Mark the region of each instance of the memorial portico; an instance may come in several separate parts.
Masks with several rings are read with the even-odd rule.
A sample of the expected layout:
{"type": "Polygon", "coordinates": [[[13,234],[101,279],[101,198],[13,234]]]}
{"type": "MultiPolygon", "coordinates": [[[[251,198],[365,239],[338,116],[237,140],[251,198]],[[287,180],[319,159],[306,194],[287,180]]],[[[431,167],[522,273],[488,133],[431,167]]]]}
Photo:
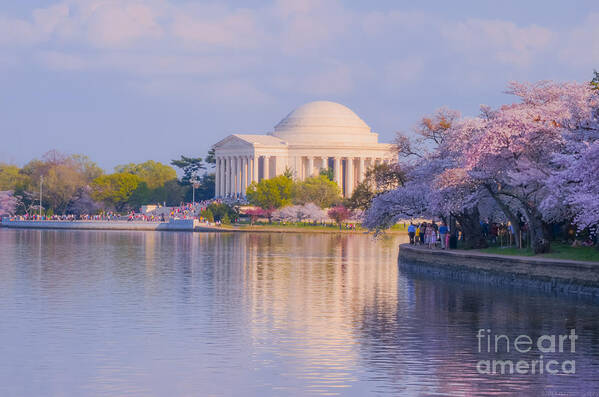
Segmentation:
{"type": "Polygon", "coordinates": [[[378,134],[371,132],[370,128],[349,108],[333,102],[319,101],[303,105],[292,112],[276,125],[273,132],[266,135],[252,134],[233,134],[214,145],[216,161],[216,197],[244,197],[247,187],[253,182],[271,178],[290,170],[294,177],[299,180],[318,175],[321,170],[329,168],[333,170],[334,180],[340,187],[345,198],[350,196],[357,184],[363,181],[368,168],[383,162],[390,163],[395,161],[396,155],[393,150],[393,145],[378,143],[378,134]]]}

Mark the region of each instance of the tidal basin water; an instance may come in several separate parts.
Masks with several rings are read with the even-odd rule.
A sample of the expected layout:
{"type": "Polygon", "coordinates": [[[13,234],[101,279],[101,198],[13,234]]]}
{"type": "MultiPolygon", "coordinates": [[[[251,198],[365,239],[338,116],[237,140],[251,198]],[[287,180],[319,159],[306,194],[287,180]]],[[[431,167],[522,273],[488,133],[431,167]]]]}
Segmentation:
{"type": "Polygon", "coordinates": [[[224,234],[158,232],[0,230],[0,396],[153,396],[422,395],[487,395],[568,396],[595,395],[599,389],[599,306],[591,302],[533,292],[464,284],[406,273],[397,264],[399,236],[375,241],[368,235],[284,234],[224,234]],[[576,374],[538,374],[490,375],[477,372],[477,362],[487,359],[535,360],[540,353],[478,353],[477,333],[481,329],[508,336],[566,334],[575,329],[578,336],[575,352],[547,354],[545,359],[576,360],[576,374]]]}

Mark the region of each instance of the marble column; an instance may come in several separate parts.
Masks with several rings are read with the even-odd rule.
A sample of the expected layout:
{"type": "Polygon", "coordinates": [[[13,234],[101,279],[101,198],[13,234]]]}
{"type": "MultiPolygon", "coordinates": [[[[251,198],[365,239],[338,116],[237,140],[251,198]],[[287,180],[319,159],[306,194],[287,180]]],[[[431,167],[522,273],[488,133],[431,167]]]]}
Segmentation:
{"type": "Polygon", "coordinates": [[[247,164],[247,168],[246,185],[246,189],[252,182],[253,174],[252,165],[253,161],[253,157],[249,156],[246,157],[247,164]]]}
{"type": "Polygon", "coordinates": [[[358,178],[358,182],[363,182],[365,175],[365,161],[364,157],[360,157],[359,159],[358,178]]]}
{"type": "Polygon", "coordinates": [[[347,158],[346,173],[346,197],[351,197],[353,191],[354,177],[354,163],[353,158],[349,157],[351,158],[347,158]]]}
{"type": "Polygon", "coordinates": [[[243,158],[239,156],[238,156],[236,160],[237,161],[237,165],[236,186],[236,197],[238,197],[241,195],[242,191],[243,168],[243,158]]]}
{"type": "Polygon", "coordinates": [[[230,159],[231,163],[231,172],[230,185],[231,183],[230,190],[230,196],[234,196],[236,192],[236,173],[237,166],[236,157],[232,156],[230,159]]]}
{"type": "Polygon", "coordinates": [[[264,156],[263,157],[263,178],[266,179],[270,179],[270,157],[266,155],[264,156]]]}
{"type": "Polygon", "coordinates": [[[220,190],[220,195],[221,197],[225,195],[226,189],[226,175],[225,160],[226,159],[221,157],[221,171],[220,190]]]}
{"type": "Polygon", "coordinates": [[[216,163],[215,182],[215,197],[219,197],[220,189],[220,158],[216,158],[216,163]]]}
{"type": "Polygon", "coordinates": [[[245,197],[247,188],[248,172],[248,158],[249,157],[246,156],[242,157],[242,167],[241,178],[242,176],[241,185],[241,196],[245,197]]]}
{"type": "Polygon", "coordinates": [[[314,173],[314,158],[313,156],[309,156],[308,159],[308,170],[307,177],[312,177],[314,173]]]}
{"type": "Polygon", "coordinates": [[[258,182],[259,176],[259,157],[255,155],[254,156],[252,159],[252,182],[258,182]]]}
{"type": "Polygon", "coordinates": [[[342,188],[342,183],[341,178],[342,174],[341,165],[341,160],[339,157],[335,157],[334,160],[334,179],[341,190],[342,188]]]}
{"type": "Polygon", "coordinates": [[[231,158],[227,156],[224,160],[226,168],[225,169],[225,184],[224,195],[227,196],[231,194],[231,158]]]}

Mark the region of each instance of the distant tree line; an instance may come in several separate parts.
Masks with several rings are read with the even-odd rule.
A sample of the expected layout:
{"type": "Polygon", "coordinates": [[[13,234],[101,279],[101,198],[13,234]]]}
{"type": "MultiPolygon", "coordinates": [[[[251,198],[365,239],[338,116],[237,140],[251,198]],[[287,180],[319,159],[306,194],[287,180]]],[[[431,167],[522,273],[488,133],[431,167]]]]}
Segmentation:
{"type": "Polygon", "coordinates": [[[9,164],[0,163],[0,215],[13,214],[36,213],[40,211],[40,187],[42,191],[41,209],[43,214],[91,214],[109,210],[121,212],[133,210],[138,211],[141,205],[151,204],[178,205],[192,200],[192,185],[195,181],[195,197],[197,201],[209,199],[214,196],[214,173],[209,171],[214,168],[214,151],[209,152],[205,160],[199,157],[184,157],[172,161],[170,165],[150,160],[140,163],[132,163],[116,166],[113,173],[106,173],[87,156],[77,154],[69,155],[51,149],[39,159],[32,160],[22,167],[9,164]],[[178,178],[176,168],[180,169],[182,176],[178,178]]]}

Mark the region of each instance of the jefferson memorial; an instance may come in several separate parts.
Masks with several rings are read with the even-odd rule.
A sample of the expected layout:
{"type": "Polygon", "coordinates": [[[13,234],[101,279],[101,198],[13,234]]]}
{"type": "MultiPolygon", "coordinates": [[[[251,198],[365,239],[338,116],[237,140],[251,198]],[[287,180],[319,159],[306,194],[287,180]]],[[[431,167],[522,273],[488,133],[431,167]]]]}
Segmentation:
{"type": "Polygon", "coordinates": [[[367,169],[375,164],[395,162],[396,156],[392,144],[378,143],[378,133],[373,133],[368,125],[348,107],[334,102],[324,101],[316,101],[302,105],[291,112],[276,125],[273,131],[266,134],[232,134],[214,145],[216,161],[216,197],[244,197],[248,185],[255,181],[271,178],[284,173],[286,169],[290,170],[295,179],[302,180],[308,177],[318,175],[320,170],[329,168],[333,170],[335,182],[339,185],[345,197],[349,197],[358,183],[363,181],[367,169]]]}

